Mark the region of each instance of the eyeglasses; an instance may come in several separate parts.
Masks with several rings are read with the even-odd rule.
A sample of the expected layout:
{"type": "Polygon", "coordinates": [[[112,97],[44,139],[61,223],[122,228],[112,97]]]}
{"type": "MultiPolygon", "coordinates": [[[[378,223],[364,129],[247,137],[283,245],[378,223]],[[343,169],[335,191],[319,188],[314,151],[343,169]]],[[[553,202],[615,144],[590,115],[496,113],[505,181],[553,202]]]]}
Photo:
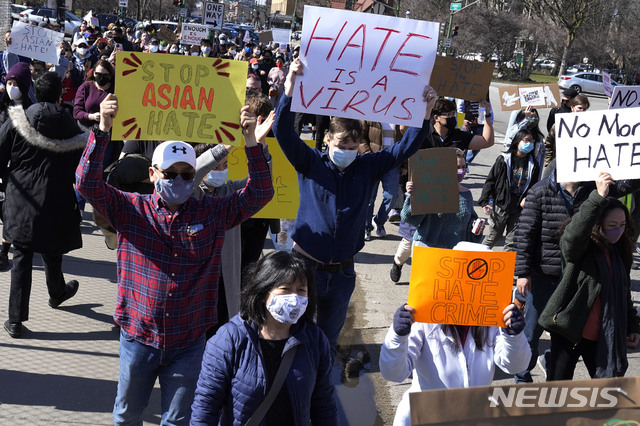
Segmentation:
{"type": "Polygon", "coordinates": [[[193,180],[195,176],[195,172],[184,172],[180,173],[161,170],[156,166],[152,166],[165,177],[163,178],[166,179],[172,180],[179,176],[184,180],[187,181],[191,181],[193,180]]]}

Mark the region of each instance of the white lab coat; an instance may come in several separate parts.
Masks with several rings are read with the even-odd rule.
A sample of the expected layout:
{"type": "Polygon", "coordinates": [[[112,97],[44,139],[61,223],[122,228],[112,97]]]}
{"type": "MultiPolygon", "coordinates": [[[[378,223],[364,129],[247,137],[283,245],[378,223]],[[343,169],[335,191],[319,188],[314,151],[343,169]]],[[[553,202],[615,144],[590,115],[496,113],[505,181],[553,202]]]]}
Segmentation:
{"type": "Polygon", "coordinates": [[[409,400],[409,393],[427,390],[488,385],[492,383],[496,363],[507,374],[514,374],[527,369],[531,356],[530,348],[524,333],[513,336],[509,335],[499,327],[490,327],[488,344],[482,351],[477,348],[474,340],[469,331],[462,351],[454,352],[454,338],[445,334],[440,324],[416,323],[412,325],[411,332],[405,336],[398,336],[391,326],[386,336],[380,355],[380,370],[383,377],[388,381],[402,382],[413,372],[413,380],[410,389],[404,394],[396,412],[393,426],[410,425],[409,400]]]}

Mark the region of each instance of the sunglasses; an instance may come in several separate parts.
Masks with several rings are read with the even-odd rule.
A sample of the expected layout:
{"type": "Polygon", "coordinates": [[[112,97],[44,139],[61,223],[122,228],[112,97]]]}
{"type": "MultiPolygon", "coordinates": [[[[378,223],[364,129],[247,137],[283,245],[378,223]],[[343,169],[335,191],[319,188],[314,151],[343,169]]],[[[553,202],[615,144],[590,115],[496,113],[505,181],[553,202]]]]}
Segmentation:
{"type": "Polygon", "coordinates": [[[167,179],[172,180],[179,176],[184,180],[187,181],[191,181],[193,180],[195,176],[195,172],[184,172],[182,173],[166,171],[161,170],[155,166],[153,167],[164,176],[164,179],[167,179]]]}

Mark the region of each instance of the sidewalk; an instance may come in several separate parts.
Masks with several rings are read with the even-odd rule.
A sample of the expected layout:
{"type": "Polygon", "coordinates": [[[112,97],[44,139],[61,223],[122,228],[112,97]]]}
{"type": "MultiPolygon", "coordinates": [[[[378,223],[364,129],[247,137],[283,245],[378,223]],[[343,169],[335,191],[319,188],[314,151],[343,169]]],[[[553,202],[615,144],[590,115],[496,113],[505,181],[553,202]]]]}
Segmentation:
{"type": "MultiPolygon", "coordinates": [[[[33,285],[31,295],[29,320],[23,324],[23,336],[19,339],[11,339],[3,329],[0,335],[0,357],[3,361],[0,370],[0,425],[74,424],[107,425],[113,424],[111,412],[117,389],[119,336],[112,317],[115,308],[116,286],[116,252],[107,249],[101,233],[93,224],[87,210],[82,227],[84,247],[64,256],[63,267],[66,281],[77,279],[80,284],[78,294],[57,309],[49,308],[42,261],[39,255],[34,256],[33,285]]],[[[7,317],[10,282],[10,271],[0,272],[0,314],[3,324],[7,317]]],[[[150,403],[152,413],[145,414],[145,424],[159,424],[159,387],[153,391],[150,403]]]]}

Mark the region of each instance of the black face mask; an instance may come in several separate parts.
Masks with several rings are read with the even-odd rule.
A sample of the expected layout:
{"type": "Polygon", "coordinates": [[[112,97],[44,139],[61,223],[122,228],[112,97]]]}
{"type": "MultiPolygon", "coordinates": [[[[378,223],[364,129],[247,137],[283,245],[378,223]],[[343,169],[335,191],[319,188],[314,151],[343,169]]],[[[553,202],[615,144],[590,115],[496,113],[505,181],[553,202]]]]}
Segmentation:
{"type": "Polygon", "coordinates": [[[446,119],[446,123],[445,127],[450,131],[454,130],[456,128],[457,124],[456,117],[450,117],[446,119]]]}
{"type": "Polygon", "coordinates": [[[104,75],[99,75],[101,74],[97,75],[96,74],[95,79],[96,83],[100,86],[105,86],[110,83],[110,76],[104,75]]]}

